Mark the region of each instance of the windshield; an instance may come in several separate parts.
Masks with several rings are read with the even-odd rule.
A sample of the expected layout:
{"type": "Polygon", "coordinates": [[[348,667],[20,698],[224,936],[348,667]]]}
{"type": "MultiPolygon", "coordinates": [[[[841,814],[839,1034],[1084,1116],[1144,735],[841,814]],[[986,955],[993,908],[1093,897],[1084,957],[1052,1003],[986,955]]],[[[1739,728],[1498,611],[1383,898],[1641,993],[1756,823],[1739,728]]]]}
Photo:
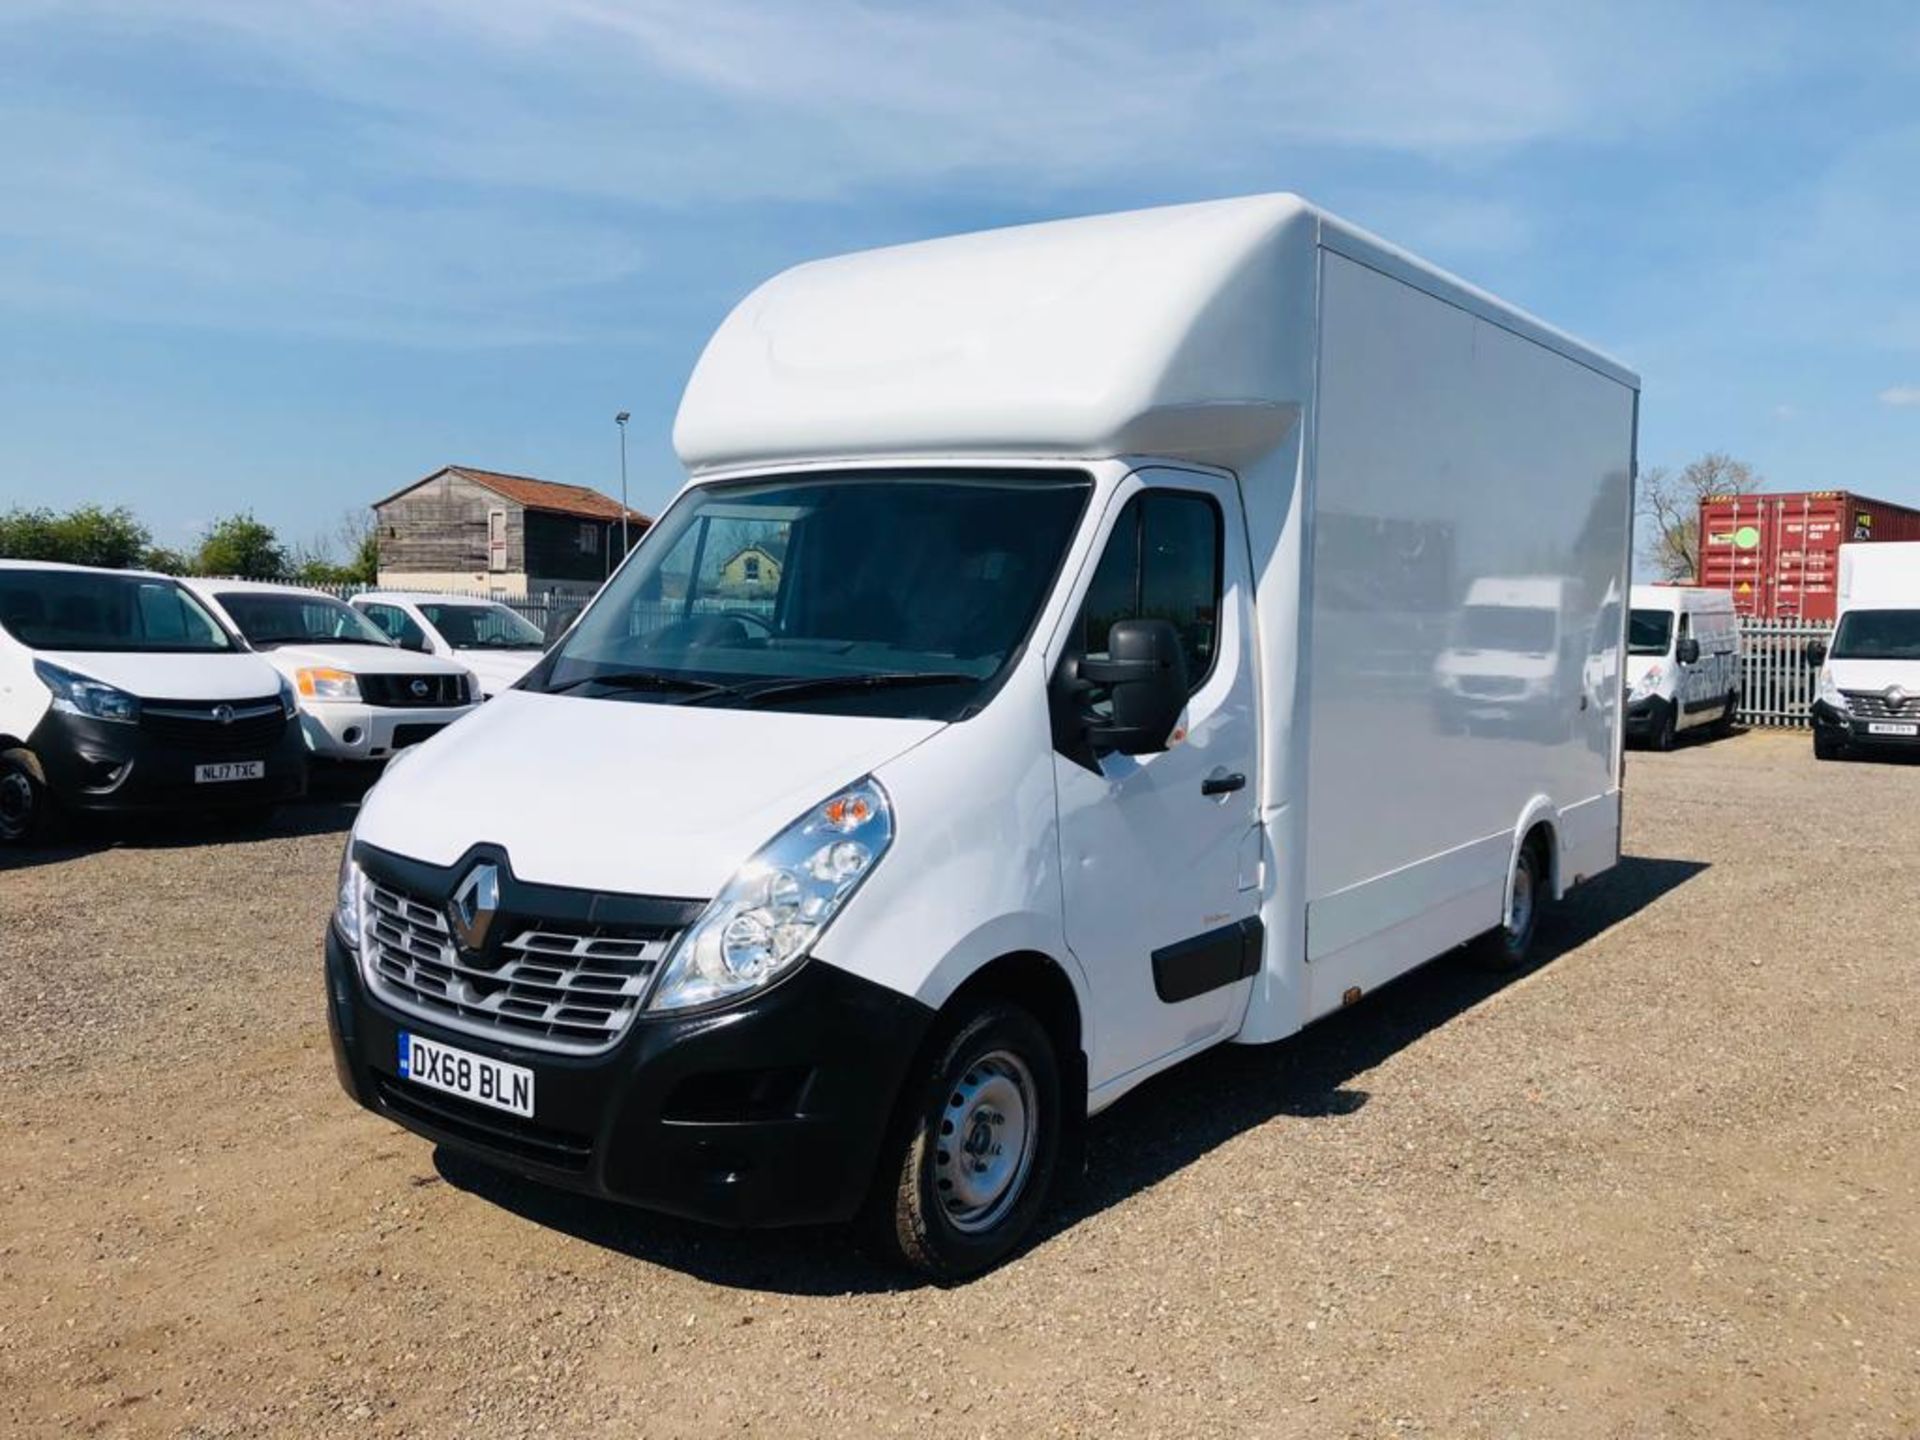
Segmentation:
{"type": "Polygon", "coordinates": [[[1558,612],[1548,608],[1495,605],[1468,605],[1459,613],[1455,649],[1479,649],[1528,654],[1549,654],[1554,647],[1558,612]]]}
{"type": "Polygon", "coordinates": [[[1830,658],[1846,660],[1920,660],[1920,610],[1906,609],[1848,610],[1840,620],[1829,651],[1830,658]]]}
{"type": "Polygon", "coordinates": [[[352,608],[326,596],[293,592],[282,594],[263,591],[231,591],[219,593],[217,599],[247,640],[258,649],[293,643],[353,643],[391,646],[386,636],[352,608]]]}
{"type": "Polygon", "coordinates": [[[16,569],[0,569],[0,626],[22,644],[35,649],[63,651],[226,652],[236,648],[228,633],[187,589],[168,579],[98,572],[16,569]]]}
{"type": "Polygon", "coordinates": [[[541,650],[545,648],[544,637],[538,628],[506,606],[496,603],[482,605],[420,602],[418,606],[420,612],[450,646],[457,649],[541,650]]]}
{"type": "Polygon", "coordinates": [[[524,687],[662,703],[771,707],[953,719],[971,712],[1025,640],[1081,516],[1091,484],[1075,473],[957,474],[891,472],[780,479],[696,487],[675,504],[524,687]]]}
{"type": "Polygon", "coordinates": [[[1635,608],[1629,614],[1628,653],[1632,655],[1665,656],[1668,652],[1674,617],[1671,611],[1635,608]]]}

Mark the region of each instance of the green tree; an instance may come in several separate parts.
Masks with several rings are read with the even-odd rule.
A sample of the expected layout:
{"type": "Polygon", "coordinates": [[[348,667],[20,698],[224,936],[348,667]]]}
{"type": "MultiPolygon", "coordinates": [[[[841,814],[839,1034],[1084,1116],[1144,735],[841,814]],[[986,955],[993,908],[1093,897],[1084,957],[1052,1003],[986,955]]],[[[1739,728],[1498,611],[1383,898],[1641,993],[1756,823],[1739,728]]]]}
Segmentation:
{"type": "Polygon", "coordinates": [[[152,545],[139,560],[139,567],[169,575],[187,574],[189,567],[188,557],[174,549],[152,545]]]}
{"type": "Polygon", "coordinates": [[[108,508],[88,503],[63,514],[47,509],[17,508],[0,517],[0,556],[119,568],[138,565],[152,543],[151,532],[125,507],[108,508]]]}
{"type": "Polygon", "coordinates": [[[1665,467],[1649,467],[1640,473],[1637,488],[1638,549],[1654,573],[1663,579],[1695,583],[1700,573],[1699,514],[1701,502],[1711,496],[1755,493],[1766,483],[1749,464],[1719,452],[1711,452],[1686,465],[1677,475],[1665,467]]]}
{"type": "Polygon", "coordinates": [[[286,579],[290,569],[288,554],[271,527],[257,520],[250,511],[235,514],[213,522],[205,531],[192,565],[198,574],[269,580],[286,579]]]}

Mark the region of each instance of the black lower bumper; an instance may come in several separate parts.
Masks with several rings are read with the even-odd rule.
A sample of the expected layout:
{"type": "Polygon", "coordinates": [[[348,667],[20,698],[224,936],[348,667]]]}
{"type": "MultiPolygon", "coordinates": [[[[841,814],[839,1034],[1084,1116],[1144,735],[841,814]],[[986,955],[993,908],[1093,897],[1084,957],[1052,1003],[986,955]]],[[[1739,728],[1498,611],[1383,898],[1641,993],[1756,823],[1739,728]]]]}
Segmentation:
{"type": "Polygon", "coordinates": [[[547,1184],[699,1220],[740,1227],[843,1221],[862,1204],[907,1066],[926,1033],[933,1013],[918,1002],[819,961],[807,962],[790,978],[731,1007],[681,1018],[644,1016],[603,1056],[564,1056],[488,1039],[401,1014],[369,994],[354,956],[330,925],[325,949],[330,1030],[339,1079],[357,1102],[429,1139],[547,1184]],[[534,1115],[525,1120],[401,1079],[398,1062],[402,1031],[534,1071],[534,1115]]]}
{"type": "Polygon", "coordinates": [[[182,811],[268,804],[304,795],[308,778],[307,751],[296,724],[288,722],[270,740],[238,748],[215,742],[192,745],[161,739],[137,725],[106,721],[49,710],[28,739],[28,747],[40,764],[46,785],[64,809],[94,813],[182,811]],[[197,766],[259,761],[263,772],[258,779],[197,781],[197,766]]]}
{"type": "Polygon", "coordinates": [[[1911,753],[1920,750],[1920,736],[1875,734],[1868,728],[1871,722],[1862,720],[1823,701],[1816,700],[1811,707],[1811,722],[1817,739],[1823,746],[1890,753],[1911,753]]]}

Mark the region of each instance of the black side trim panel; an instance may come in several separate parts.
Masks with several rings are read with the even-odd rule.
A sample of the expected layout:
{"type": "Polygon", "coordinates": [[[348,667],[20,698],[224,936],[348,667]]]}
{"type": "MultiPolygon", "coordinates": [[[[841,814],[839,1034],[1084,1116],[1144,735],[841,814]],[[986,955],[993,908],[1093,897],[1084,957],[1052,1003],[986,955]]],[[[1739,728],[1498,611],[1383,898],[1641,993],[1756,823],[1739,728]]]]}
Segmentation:
{"type": "Polygon", "coordinates": [[[1153,952],[1151,958],[1156,995],[1163,1003],[1177,1003],[1252,976],[1260,968],[1263,946],[1263,925],[1258,917],[1249,917],[1238,922],[1178,942],[1153,952]]]}

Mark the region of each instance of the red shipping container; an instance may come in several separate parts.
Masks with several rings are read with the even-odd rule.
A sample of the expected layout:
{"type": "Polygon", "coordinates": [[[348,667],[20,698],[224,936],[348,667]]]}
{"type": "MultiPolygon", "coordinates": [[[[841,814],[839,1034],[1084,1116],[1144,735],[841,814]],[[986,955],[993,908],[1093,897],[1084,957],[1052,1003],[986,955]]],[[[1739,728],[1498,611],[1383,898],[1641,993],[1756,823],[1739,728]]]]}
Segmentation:
{"type": "Polygon", "coordinates": [[[1837,491],[1711,496],[1700,503],[1700,586],[1731,591],[1738,614],[1768,619],[1798,619],[1829,622],[1835,620],[1839,545],[1867,541],[1920,541],[1920,510],[1837,491]]]}

